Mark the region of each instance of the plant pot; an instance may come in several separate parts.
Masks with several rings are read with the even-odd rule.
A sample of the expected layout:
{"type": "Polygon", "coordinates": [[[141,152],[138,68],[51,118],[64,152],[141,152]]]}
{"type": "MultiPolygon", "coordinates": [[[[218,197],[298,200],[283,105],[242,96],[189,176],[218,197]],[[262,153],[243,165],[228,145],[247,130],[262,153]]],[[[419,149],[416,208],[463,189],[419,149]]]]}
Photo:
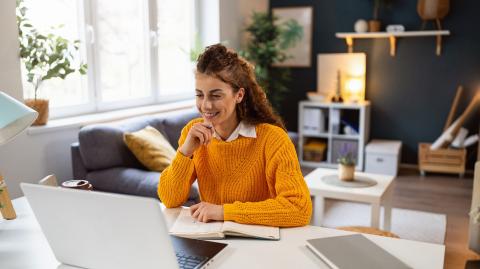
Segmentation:
{"type": "Polygon", "coordinates": [[[25,102],[26,105],[39,113],[38,117],[32,125],[37,126],[41,125],[45,125],[47,123],[49,115],[49,100],[43,99],[26,99],[25,102]]]}
{"type": "Polygon", "coordinates": [[[380,32],[381,28],[381,22],[378,20],[369,20],[368,24],[369,26],[369,32],[380,32]]]}
{"type": "Polygon", "coordinates": [[[340,180],[345,181],[353,181],[354,179],[355,166],[353,165],[345,165],[339,164],[338,172],[339,172],[338,176],[340,180]]]}

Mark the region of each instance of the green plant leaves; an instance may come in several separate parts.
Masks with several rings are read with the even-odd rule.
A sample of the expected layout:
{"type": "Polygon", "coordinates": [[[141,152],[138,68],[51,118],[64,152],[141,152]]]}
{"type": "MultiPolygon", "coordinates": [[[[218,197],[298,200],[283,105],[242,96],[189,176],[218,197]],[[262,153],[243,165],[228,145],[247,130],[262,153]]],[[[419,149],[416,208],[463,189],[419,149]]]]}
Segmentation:
{"type": "Polygon", "coordinates": [[[285,50],[297,44],[303,36],[303,27],[294,20],[290,20],[280,24],[276,22],[278,19],[270,13],[253,12],[252,17],[252,23],[245,29],[250,35],[250,39],[246,47],[245,51],[240,51],[240,55],[255,64],[255,72],[257,80],[264,90],[270,102],[276,111],[279,111],[281,103],[285,95],[289,91],[286,85],[290,80],[290,70],[287,68],[272,68],[273,64],[282,62],[291,56],[286,54],[285,50]]]}
{"type": "MultiPolygon", "coordinates": [[[[17,23],[19,31],[19,36],[20,48],[19,55],[24,65],[27,72],[27,81],[33,84],[35,91],[35,100],[39,86],[41,82],[49,79],[56,78],[65,79],[68,75],[77,71],[84,76],[87,72],[87,65],[83,63],[79,63],[75,65],[75,55],[79,55],[80,41],[76,40],[71,41],[67,39],[52,33],[40,33],[28,19],[26,16],[27,9],[22,0],[17,0],[17,23]]],[[[64,27],[64,25],[59,25],[51,29],[64,27]]]]}

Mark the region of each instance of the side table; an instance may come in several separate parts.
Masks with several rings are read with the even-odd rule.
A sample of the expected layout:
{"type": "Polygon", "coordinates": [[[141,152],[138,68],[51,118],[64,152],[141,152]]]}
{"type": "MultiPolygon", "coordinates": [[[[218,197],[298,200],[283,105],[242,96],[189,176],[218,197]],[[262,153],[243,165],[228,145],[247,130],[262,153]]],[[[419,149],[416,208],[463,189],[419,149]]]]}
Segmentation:
{"type": "Polygon", "coordinates": [[[390,231],[391,227],[391,203],[393,191],[393,176],[355,172],[356,175],[369,178],[374,180],[378,183],[372,187],[358,188],[349,188],[330,185],[323,182],[322,177],[338,173],[336,169],[317,168],[306,176],[305,179],[311,195],[313,198],[313,212],[312,225],[321,226],[323,217],[324,210],[325,198],[329,198],[357,202],[371,204],[371,227],[379,229],[380,224],[380,211],[382,204],[384,207],[384,230],[390,231]]]}

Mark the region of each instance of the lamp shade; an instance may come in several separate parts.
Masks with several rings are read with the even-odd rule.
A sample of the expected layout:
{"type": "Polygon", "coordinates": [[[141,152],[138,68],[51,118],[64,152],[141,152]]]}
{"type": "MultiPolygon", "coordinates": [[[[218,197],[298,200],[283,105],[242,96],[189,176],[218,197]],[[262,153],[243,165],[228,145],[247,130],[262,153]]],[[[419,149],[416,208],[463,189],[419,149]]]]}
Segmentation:
{"type": "Polygon", "coordinates": [[[20,133],[26,128],[32,124],[37,117],[38,113],[17,100],[11,97],[4,92],[0,91],[0,145],[5,143],[20,133]]]}

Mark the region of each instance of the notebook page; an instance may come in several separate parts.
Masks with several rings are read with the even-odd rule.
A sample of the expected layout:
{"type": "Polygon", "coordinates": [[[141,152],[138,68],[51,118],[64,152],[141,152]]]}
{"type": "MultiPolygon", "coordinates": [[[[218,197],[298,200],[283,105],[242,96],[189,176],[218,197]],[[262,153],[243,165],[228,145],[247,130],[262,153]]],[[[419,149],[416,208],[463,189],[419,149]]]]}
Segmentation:
{"type": "Polygon", "coordinates": [[[196,220],[191,216],[189,208],[182,208],[182,209],[174,224],[170,230],[170,234],[181,235],[192,235],[213,234],[217,234],[221,233],[223,222],[212,222],[204,223],[196,220]]]}
{"type": "Polygon", "coordinates": [[[275,227],[259,225],[241,224],[235,222],[229,221],[225,221],[223,225],[223,229],[222,231],[226,234],[243,236],[247,236],[260,238],[277,240],[280,239],[280,235],[279,228],[275,227]]]}

